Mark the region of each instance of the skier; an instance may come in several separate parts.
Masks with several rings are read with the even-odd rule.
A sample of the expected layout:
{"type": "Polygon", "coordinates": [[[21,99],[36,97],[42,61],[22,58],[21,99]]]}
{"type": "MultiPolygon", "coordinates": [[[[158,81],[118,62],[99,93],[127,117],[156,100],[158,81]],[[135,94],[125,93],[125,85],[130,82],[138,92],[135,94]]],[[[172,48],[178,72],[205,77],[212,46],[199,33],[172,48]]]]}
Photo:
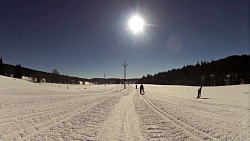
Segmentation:
{"type": "Polygon", "coordinates": [[[136,84],[136,88],[137,90],[137,86],[136,84]]]}
{"type": "Polygon", "coordinates": [[[144,94],[144,87],[141,83],[140,88],[140,94],[144,94]]]}
{"type": "Polygon", "coordinates": [[[197,99],[201,97],[201,96],[202,84],[201,86],[198,90],[198,92],[197,99]]]}

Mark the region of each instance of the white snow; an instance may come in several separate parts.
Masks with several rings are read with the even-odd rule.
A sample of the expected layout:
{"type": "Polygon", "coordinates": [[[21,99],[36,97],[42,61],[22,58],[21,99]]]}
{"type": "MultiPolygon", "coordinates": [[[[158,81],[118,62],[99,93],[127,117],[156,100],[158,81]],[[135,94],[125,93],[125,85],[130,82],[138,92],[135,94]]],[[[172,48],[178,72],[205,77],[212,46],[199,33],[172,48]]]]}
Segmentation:
{"type": "Polygon", "coordinates": [[[99,140],[108,141],[115,140],[130,140],[134,141],[141,140],[158,140],[221,140],[225,141],[246,140],[250,140],[250,85],[243,85],[212,87],[203,87],[202,92],[201,99],[196,99],[198,87],[182,86],[144,85],[145,89],[145,95],[139,95],[139,90],[135,89],[135,85],[130,85],[124,90],[122,85],[67,85],[65,84],[33,83],[26,80],[22,80],[0,76],[0,140],[6,141],[13,140],[99,140]]]}

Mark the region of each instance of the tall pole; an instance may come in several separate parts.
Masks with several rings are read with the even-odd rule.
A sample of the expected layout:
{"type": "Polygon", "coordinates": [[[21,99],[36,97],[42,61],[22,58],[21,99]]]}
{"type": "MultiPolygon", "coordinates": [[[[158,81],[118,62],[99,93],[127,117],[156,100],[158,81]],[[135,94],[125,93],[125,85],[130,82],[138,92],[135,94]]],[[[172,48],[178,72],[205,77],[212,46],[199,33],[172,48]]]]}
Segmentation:
{"type": "Polygon", "coordinates": [[[105,80],[106,74],[104,72],[104,86],[106,86],[106,81],[105,80]]]}
{"type": "Polygon", "coordinates": [[[126,68],[128,64],[127,65],[125,60],[124,63],[125,64],[121,64],[124,66],[124,89],[126,89],[126,68]]]}

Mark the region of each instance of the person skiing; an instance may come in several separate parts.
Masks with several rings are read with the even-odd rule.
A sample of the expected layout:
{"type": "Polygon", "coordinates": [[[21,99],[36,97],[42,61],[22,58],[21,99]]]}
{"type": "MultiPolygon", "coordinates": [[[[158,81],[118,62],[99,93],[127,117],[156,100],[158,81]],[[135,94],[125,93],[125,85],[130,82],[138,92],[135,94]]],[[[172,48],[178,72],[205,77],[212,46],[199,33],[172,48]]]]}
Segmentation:
{"type": "Polygon", "coordinates": [[[144,87],[141,83],[140,88],[140,94],[144,94],[144,87]]]}
{"type": "Polygon", "coordinates": [[[198,92],[197,99],[201,97],[201,96],[202,84],[198,90],[198,92]]]}
{"type": "Polygon", "coordinates": [[[136,88],[137,90],[137,86],[136,84],[136,88]]]}

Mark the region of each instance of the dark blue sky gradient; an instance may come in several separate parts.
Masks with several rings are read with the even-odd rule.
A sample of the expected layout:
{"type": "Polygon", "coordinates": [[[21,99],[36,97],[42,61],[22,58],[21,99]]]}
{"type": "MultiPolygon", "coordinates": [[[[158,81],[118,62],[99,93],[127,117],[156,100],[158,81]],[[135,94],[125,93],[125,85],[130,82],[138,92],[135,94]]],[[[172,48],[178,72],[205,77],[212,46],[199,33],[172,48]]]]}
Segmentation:
{"type": "Polygon", "coordinates": [[[142,77],[142,75],[155,73],[175,68],[181,67],[188,64],[194,64],[200,61],[206,61],[215,60],[233,55],[249,54],[249,6],[250,4],[248,0],[149,0],[143,1],[121,0],[70,0],[66,1],[62,0],[0,0],[0,56],[2,56],[5,63],[14,64],[20,64],[25,67],[51,72],[54,67],[62,74],[65,74],[88,78],[103,77],[104,72],[109,77],[123,77],[123,69],[122,64],[124,60],[127,60],[128,66],[128,78],[142,77]],[[130,17],[136,13],[140,14],[148,25],[145,26],[144,34],[136,35],[132,34],[127,28],[127,23],[130,17]]]}

